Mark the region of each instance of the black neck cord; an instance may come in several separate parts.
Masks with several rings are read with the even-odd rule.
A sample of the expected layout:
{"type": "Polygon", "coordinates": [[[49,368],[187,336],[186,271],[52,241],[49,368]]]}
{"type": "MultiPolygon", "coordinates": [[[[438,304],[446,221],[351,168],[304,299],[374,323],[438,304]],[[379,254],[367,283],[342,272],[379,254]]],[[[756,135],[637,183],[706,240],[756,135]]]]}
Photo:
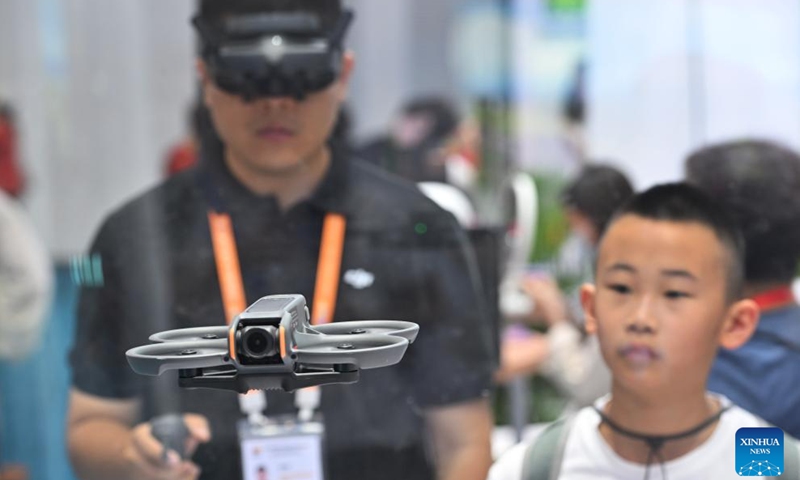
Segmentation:
{"type": "Polygon", "coordinates": [[[666,442],[677,440],[693,436],[701,432],[720,419],[723,413],[727,411],[730,407],[722,408],[716,413],[705,420],[698,425],[686,431],[669,435],[650,435],[632,431],[622,427],[613,421],[599,409],[597,407],[593,407],[600,417],[602,423],[607,424],[613,431],[627,437],[645,442],[650,448],[647,459],[645,475],[645,480],[648,480],[649,476],[650,467],[653,457],[657,458],[661,466],[662,472],[662,478],[666,478],[666,475],[663,457],[661,455],[661,449],[666,442]]]}

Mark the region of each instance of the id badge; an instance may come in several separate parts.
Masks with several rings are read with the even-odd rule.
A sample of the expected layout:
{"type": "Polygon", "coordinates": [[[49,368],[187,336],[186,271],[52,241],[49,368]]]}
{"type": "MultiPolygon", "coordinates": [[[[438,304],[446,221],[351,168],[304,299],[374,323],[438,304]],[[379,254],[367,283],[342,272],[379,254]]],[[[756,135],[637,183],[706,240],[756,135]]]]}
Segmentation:
{"type": "Polygon", "coordinates": [[[298,422],[295,416],[267,418],[263,423],[255,424],[245,419],[239,421],[237,428],[239,433],[242,461],[243,480],[324,480],[323,450],[324,425],[320,422],[298,422]]]}

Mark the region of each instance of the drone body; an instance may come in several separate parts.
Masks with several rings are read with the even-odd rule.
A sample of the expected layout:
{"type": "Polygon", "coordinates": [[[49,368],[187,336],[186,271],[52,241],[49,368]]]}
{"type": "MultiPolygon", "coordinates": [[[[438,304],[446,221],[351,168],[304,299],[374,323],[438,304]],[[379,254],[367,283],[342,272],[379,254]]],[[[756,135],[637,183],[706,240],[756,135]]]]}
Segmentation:
{"type": "Polygon", "coordinates": [[[142,375],[158,376],[169,370],[178,370],[180,387],[226,389],[244,393],[248,391],[277,389],[291,391],[312,386],[334,383],[353,383],[358,381],[360,370],[394,365],[401,360],[409,344],[415,340],[419,328],[417,324],[400,321],[353,321],[311,326],[305,300],[302,295],[276,295],[261,298],[234,319],[230,326],[191,328],[167,331],[151,335],[150,340],[155,343],[130,349],[126,355],[133,370],[142,375]]]}

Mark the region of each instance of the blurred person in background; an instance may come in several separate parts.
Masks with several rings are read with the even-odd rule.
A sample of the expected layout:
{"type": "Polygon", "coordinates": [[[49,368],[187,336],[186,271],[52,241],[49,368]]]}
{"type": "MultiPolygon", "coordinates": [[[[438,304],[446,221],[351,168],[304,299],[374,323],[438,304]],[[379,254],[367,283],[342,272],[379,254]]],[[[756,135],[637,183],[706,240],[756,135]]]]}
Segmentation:
{"type": "Polygon", "coordinates": [[[41,339],[45,321],[49,312],[53,287],[53,274],[52,265],[48,254],[22,207],[0,191],[0,360],[20,360],[37,348],[41,339]]]}
{"type": "Polygon", "coordinates": [[[366,143],[358,151],[360,157],[393,173],[413,182],[436,182],[447,183],[445,160],[442,150],[457,130],[460,120],[455,107],[446,99],[438,97],[423,97],[411,101],[403,107],[400,113],[392,123],[389,133],[366,143]]]}
{"type": "MultiPolygon", "coordinates": [[[[49,256],[22,208],[11,198],[0,190],[0,361],[20,361],[35,351],[39,346],[51,302],[53,283],[53,274],[49,256]]],[[[24,467],[0,465],[0,480],[22,480],[27,478],[24,467]]]]}
{"type": "Polygon", "coordinates": [[[800,360],[800,309],[790,289],[800,261],[800,155],[784,146],[764,141],[736,141],[705,147],[689,156],[685,164],[687,181],[709,193],[733,214],[743,232],[745,240],[745,294],[757,302],[761,310],[761,319],[754,335],[747,344],[735,351],[721,350],[711,372],[708,389],[725,395],[742,407],[756,414],[795,437],[800,436],[800,389],[795,381],[800,360]]]}
{"type": "Polygon", "coordinates": [[[474,118],[465,118],[461,122],[444,149],[446,181],[450,184],[468,193],[474,193],[477,186],[482,166],[482,155],[483,141],[480,126],[474,118]]]}
{"type": "Polygon", "coordinates": [[[509,340],[503,345],[503,358],[498,376],[499,381],[504,382],[516,376],[542,373],[555,382],[571,401],[571,407],[582,407],[588,405],[607,392],[610,386],[610,373],[601,358],[598,344],[595,337],[586,335],[582,321],[583,315],[579,297],[579,286],[592,279],[597,245],[615,211],[633,196],[634,190],[623,172],[609,164],[592,164],[583,168],[561,193],[561,201],[569,224],[570,234],[560,250],[555,269],[558,276],[569,278],[572,287],[564,294],[555,279],[535,274],[529,275],[523,282],[522,288],[534,302],[532,322],[548,327],[547,335],[509,340]]]}
{"type": "Polygon", "coordinates": [[[14,198],[21,197],[25,189],[25,177],[20,165],[18,142],[18,134],[16,122],[16,115],[10,104],[0,101],[0,191],[4,191],[8,195],[14,198]]]}
{"type": "MultiPolygon", "coordinates": [[[[634,194],[633,187],[624,172],[608,163],[598,162],[583,167],[569,184],[562,190],[560,199],[569,227],[569,236],[560,249],[555,264],[556,276],[568,279],[570,283],[579,284],[592,277],[597,243],[613,214],[620,207],[634,194]]],[[[575,308],[572,313],[581,316],[579,304],[575,303],[575,308]]]]}
{"type": "MultiPolygon", "coordinates": [[[[393,479],[483,480],[489,468],[492,420],[488,397],[494,365],[489,324],[475,274],[475,263],[465,235],[453,219],[410,184],[354,159],[331,138],[340,137],[347,126],[333,127],[347,92],[355,57],[349,52],[333,50],[340,68],[327,85],[299,99],[284,89],[278,94],[247,96],[220,81],[211,68],[216,49],[206,42],[198,65],[204,100],[213,124],[204,126],[199,167],[177,175],[112,214],[102,226],[90,250],[102,259],[104,283],[97,287],[83,286],[79,300],[77,339],[71,358],[73,381],[69,412],[68,439],[72,464],[82,479],[140,479],[241,478],[240,452],[235,424],[243,416],[234,393],[210,390],[181,390],[173,383],[157,390],[157,380],[140,378],[127,366],[126,349],[147,343],[150,334],[167,329],[225,324],[226,316],[209,225],[210,211],[225,212],[233,225],[245,297],[250,303],[267,294],[303,293],[312,311],[322,230],[331,218],[345,217],[346,233],[334,320],[397,318],[420,323],[420,334],[397,367],[361,372],[358,384],[323,386],[321,408],[324,418],[328,480],[393,479]],[[149,419],[164,413],[162,403],[183,413],[191,435],[187,460],[163,456],[164,448],[152,437],[149,419]],[[348,272],[358,273],[359,282],[348,281],[348,272]]],[[[239,26],[254,18],[277,21],[301,17],[326,37],[345,17],[338,0],[205,0],[199,3],[201,19],[210,23],[225,43],[239,26]]],[[[292,396],[282,392],[267,392],[267,416],[295,413],[292,396]]],[[[260,86],[273,88],[281,79],[273,78],[260,86]]]]}

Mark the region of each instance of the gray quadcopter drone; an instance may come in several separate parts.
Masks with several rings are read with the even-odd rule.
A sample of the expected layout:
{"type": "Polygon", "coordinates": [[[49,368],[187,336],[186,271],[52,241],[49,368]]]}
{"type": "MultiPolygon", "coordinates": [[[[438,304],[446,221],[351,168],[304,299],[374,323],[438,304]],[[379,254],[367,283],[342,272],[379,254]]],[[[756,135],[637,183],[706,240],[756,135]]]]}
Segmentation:
{"type": "Polygon", "coordinates": [[[190,328],[160,332],[149,337],[153,344],[133,348],[126,353],[128,361],[133,370],[142,375],[157,376],[169,370],[179,370],[179,386],[189,388],[208,388],[232,390],[243,393],[253,390],[280,390],[289,391],[325,384],[358,382],[360,370],[390,366],[400,362],[409,344],[415,340],[419,329],[418,324],[401,321],[353,321],[311,326],[305,300],[302,295],[276,295],[261,298],[234,319],[230,326],[190,328]]]}

